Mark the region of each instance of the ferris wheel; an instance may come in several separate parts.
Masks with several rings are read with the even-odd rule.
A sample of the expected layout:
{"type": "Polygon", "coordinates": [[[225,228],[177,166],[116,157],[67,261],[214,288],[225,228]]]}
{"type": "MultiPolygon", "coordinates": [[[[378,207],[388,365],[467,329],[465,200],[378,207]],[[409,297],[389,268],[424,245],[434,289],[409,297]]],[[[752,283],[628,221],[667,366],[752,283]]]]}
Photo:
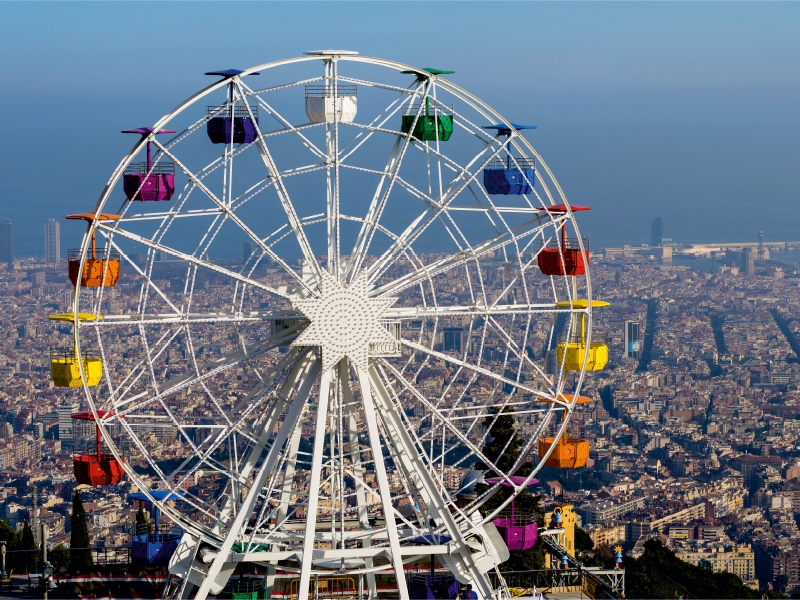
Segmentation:
{"type": "Polygon", "coordinates": [[[592,299],[587,250],[571,208],[550,170],[514,124],[447,78],[453,71],[417,67],[331,49],[240,70],[210,72],[216,79],[150,127],[124,131],[141,136],[113,173],[92,213],[71,216],[88,221],[82,247],[70,253],[70,276],[76,288],[72,314],[52,317],[74,323],[72,347],[51,359],[56,385],[82,387],[98,432],[96,455],[82,458],[89,483],[114,484],[124,474],[182,534],[170,564],[172,596],[219,594],[240,561],[266,566],[271,587],[280,573],[290,576],[294,597],[307,598],[321,577],[356,581],[362,597],[378,597],[381,577],[390,577],[403,599],[410,596],[406,569],[434,554],[457,582],[470,583],[486,598],[492,592],[487,574],[507,559],[520,525],[507,513],[515,495],[530,486],[542,465],[573,467],[587,463],[588,441],[564,435],[587,371],[604,367],[608,348],[592,334],[592,299]],[[512,419],[519,441],[490,446],[498,419],[512,419]]]}

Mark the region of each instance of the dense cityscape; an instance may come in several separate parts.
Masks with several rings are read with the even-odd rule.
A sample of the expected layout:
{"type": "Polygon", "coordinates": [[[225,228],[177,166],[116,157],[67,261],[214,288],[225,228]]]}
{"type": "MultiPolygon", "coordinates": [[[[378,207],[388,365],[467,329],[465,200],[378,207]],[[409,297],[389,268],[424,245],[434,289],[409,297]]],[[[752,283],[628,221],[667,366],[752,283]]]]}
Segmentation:
{"type": "MultiPolygon", "coordinates": [[[[652,245],[605,249],[591,255],[594,295],[612,304],[596,314],[595,331],[604,335],[611,351],[608,367],[588,380],[582,392],[594,401],[579,406],[570,424],[571,435],[590,440],[591,452],[586,468],[561,473],[545,468],[541,472],[543,504],[570,504],[596,548],[622,545],[629,556],[641,556],[646,540],[659,538],[685,562],[735,574],[749,587],[792,592],[800,587],[800,533],[798,529],[800,437],[800,339],[800,266],[780,259],[790,247],[759,242],[709,251],[676,245],[663,238],[663,221],[654,221],[652,245]],[[713,258],[713,272],[684,259],[693,253],[713,258]]],[[[58,222],[51,219],[45,226],[44,260],[13,257],[13,223],[3,220],[0,243],[0,308],[3,312],[0,352],[2,442],[0,446],[0,516],[18,530],[27,522],[47,524],[51,545],[69,545],[71,501],[77,484],[72,473],[72,457],[94,444],[94,424],[71,417],[81,408],[81,391],[55,388],[50,376],[48,348],[61,345],[68,327],[47,320],[48,315],[69,310],[70,286],[61,252],[58,222]]],[[[81,486],[92,546],[114,552],[130,545],[137,507],[128,499],[136,487],[125,481],[101,488],[81,486]]],[[[152,432],[152,448],[160,448],[157,459],[171,459],[174,429],[152,432]]],[[[129,308],[138,289],[122,281],[109,302],[122,311],[129,308]]],[[[427,394],[441,390],[447,371],[434,365],[421,387],[427,394]]],[[[448,471],[448,486],[455,490],[469,468],[463,465],[448,471]]],[[[248,381],[234,381],[224,390],[229,398],[243,397],[248,381]]],[[[230,340],[209,339],[209,351],[224,354],[231,349],[230,340]]],[[[537,423],[533,418],[519,433],[531,435],[537,423]]],[[[213,306],[213,287],[204,299],[213,306]]],[[[121,339],[114,352],[127,352],[121,339]]],[[[172,355],[173,365],[186,358],[172,355]]]]}

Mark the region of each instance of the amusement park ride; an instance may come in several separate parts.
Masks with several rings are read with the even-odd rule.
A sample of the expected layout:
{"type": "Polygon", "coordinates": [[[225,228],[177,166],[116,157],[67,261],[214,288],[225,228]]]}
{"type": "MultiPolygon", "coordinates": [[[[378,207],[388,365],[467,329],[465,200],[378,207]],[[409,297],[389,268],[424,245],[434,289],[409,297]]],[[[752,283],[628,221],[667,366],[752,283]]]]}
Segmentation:
{"type": "Polygon", "coordinates": [[[364,598],[377,598],[385,584],[409,598],[406,570],[429,556],[449,573],[423,580],[428,598],[468,583],[485,599],[494,593],[488,575],[515,550],[531,548],[538,537],[536,520],[515,511],[514,496],[532,485],[540,467],[575,468],[586,465],[590,442],[566,433],[587,373],[604,368],[609,351],[592,330],[593,309],[608,304],[592,299],[588,252],[573,214],[588,207],[571,207],[547,166],[515,125],[446,77],[453,71],[417,68],[348,51],[324,50],[247,69],[209,72],[221,79],[200,90],[152,126],[124,131],[141,136],[110,178],[92,212],[68,217],[89,224],[80,249],[69,252],[69,274],[75,288],[71,313],[50,318],[73,323],[72,348],[51,355],[52,380],[59,387],[82,387],[89,410],[72,417],[93,420],[98,434],[95,453],[75,458],[75,478],[88,485],[118,484],[124,472],[158,523],[156,531],[137,534],[138,552],[151,558],[172,550],[164,598],[223,594],[239,562],[262,566],[267,596],[284,582],[295,598],[315,597],[322,581],[350,581],[364,598]],[[493,423],[503,414],[526,431],[519,455],[488,458],[484,453],[493,423]],[[467,478],[454,490],[452,474],[470,471],[480,464],[483,491],[463,500],[467,478]],[[244,238],[255,249],[241,264],[213,259],[244,238]],[[524,477],[515,472],[536,451],[541,461],[524,477]],[[548,373],[547,348],[555,348],[558,368],[548,373]],[[504,503],[486,503],[500,489],[511,490],[504,503]],[[457,331],[462,343],[443,343],[444,332],[457,331]],[[114,350],[123,335],[129,346],[124,357],[114,350]],[[165,444],[177,461],[160,460],[165,444]],[[124,282],[125,302],[112,288],[124,282]]]}

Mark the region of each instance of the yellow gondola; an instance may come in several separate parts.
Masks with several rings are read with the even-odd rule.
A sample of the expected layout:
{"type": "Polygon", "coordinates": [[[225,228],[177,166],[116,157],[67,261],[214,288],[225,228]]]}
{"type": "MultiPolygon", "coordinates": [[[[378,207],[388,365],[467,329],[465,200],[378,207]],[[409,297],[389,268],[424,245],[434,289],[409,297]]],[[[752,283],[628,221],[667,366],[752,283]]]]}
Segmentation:
{"type": "MultiPolygon", "coordinates": [[[[77,388],[83,385],[80,368],[82,359],[87,386],[92,387],[97,386],[102,378],[102,358],[84,355],[80,356],[74,346],[72,349],[51,349],[50,356],[51,377],[56,387],[77,388]]],[[[75,316],[71,313],[51,315],[49,319],[55,321],[73,322],[75,316]]],[[[78,313],[78,321],[87,322],[102,319],[102,316],[89,313],[78,313]]]]}
{"type": "MultiPolygon", "coordinates": [[[[557,345],[557,362],[562,365],[566,371],[581,371],[587,348],[585,329],[585,313],[581,313],[578,331],[565,341],[557,345]]],[[[600,336],[600,341],[592,341],[589,345],[586,367],[587,371],[598,371],[603,369],[608,361],[609,352],[604,337],[600,336]]],[[[585,299],[578,299],[573,301],[565,301],[556,303],[556,307],[561,308],[586,309],[589,305],[589,301],[585,299]]],[[[604,301],[592,300],[592,308],[609,307],[610,303],[604,301]]],[[[595,340],[598,334],[594,334],[595,340]]]]}

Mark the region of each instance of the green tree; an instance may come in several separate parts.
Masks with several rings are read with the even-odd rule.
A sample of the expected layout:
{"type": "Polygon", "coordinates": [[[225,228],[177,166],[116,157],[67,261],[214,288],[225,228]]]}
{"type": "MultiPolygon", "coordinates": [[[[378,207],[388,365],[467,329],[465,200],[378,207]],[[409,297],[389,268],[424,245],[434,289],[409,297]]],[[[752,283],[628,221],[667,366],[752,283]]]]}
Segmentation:
{"type": "Polygon", "coordinates": [[[5,540],[7,550],[15,550],[19,548],[21,534],[5,520],[0,520],[0,540],[5,540]]]}
{"type": "Polygon", "coordinates": [[[58,544],[58,545],[50,549],[48,553],[48,559],[51,563],[56,571],[62,573],[67,572],[70,566],[70,551],[62,544],[58,544]]]}
{"type": "Polygon", "coordinates": [[[89,549],[91,545],[88,529],[85,510],[82,503],[82,498],[80,492],[76,491],[73,497],[73,502],[71,516],[71,535],[70,539],[71,553],[71,565],[76,568],[87,567],[93,565],[92,553],[89,549]]]}
{"type": "MultiPolygon", "coordinates": [[[[32,529],[27,519],[25,519],[20,539],[19,548],[20,550],[31,551],[37,550],[36,542],[34,538],[32,529]]],[[[27,552],[23,554],[25,562],[26,571],[30,572],[34,572],[38,571],[38,567],[39,557],[37,552],[27,552]]]]}
{"type": "Polygon", "coordinates": [[[776,591],[781,594],[785,593],[787,587],[789,582],[788,576],[784,574],[779,574],[781,575],[776,576],[773,583],[773,586],[776,591]]]}
{"type": "MultiPolygon", "coordinates": [[[[586,566],[596,567],[612,568],[615,560],[614,554],[611,548],[606,544],[598,544],[594,549],[593,556],[589,559],[582,561],[586,566]]],[[[577,543],[577,535],[576,537],[576,545],[577,543]]]]}
{"type": "Polygon", "coordinates": [[[739,577],[729,572],[715,573],[705,568],[687,563],[678,559],[674,552],[663,546],[659,540],[651,539],[645,543],[644,552],[640,558],[624,557],[626,584],[626,596],[632,598],[661,598],[676,597],[690,592],[694,597],[712,599],[735,598],[759,598],[761,594],[745,586],[739,577]]]}
{"type": "MultiPolygon", "coordinates": [[[[520,457],[523,441],[517,432],[512,408],[506,407],[501,411],[492,407],[483,424],[490,434],[482,449],[484,455],[501,473],[527,476],[532,470],[532,462],[524,462],[514,469],[514,465],[520,457]]],[[[545,560],[544,545],[538,542],[532,549],[511,552],[509,560],[502,564],[500,568],[504,571],[519,571],[539,569],[543,568],[545,560]]],[[[515,515],[527,515],[542,528],[544,524],[544,511],[541,505],[541,496],[531,494],[526,490],[515,496],[515,515]]],[[[511,488],[500,487],[484,506],[486,510],[494,510],[507,500],[511,493],[511,488]]],[[[475,468],[489,471],[491,477],[495,470],[482,461],[475,464],[475,468]]],[[[476,487],[478,496],[488,490],[490,486],[483,484],[476,487]]]]}
{"type": "Polygon", "coordinates": [[[574,529],[575,549],[579,552],[591,552],[594,548],[594,542],[586,531],[576,525],[574,529]]]}
{"type": "MultiPolygon", "coordinates": [[[[484,456],[502,472],[508,474],[514,474],[524,476],[530,473],[533,464],[527,461],[514,471],[513,467],[520,455],[523,441],[516,431],[516,423],[512,414],[514,410],[507,406],[501,411],[495,408],[490,408],[489,414],[484,419],[483,425],[488,431],[488,439],[482,450],[484,456]]],[[[489,467],[481,462],[476,464],[476,468],[488,469],[489,467]]]]}

